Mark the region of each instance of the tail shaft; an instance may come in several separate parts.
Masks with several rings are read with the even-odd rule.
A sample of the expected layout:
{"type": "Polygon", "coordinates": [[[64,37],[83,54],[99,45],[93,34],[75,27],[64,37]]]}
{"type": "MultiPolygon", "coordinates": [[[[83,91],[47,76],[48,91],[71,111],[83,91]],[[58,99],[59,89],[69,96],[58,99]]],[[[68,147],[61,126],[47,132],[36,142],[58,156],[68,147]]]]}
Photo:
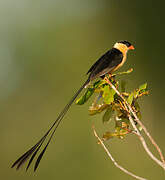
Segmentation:
{"type": "Polygon", "coordinates": [[[41,159],[42,159],[43,155],[45,152],[56,130],[63,118],[67,112],[74,101],[84,88],[90,81],[89,77],[87,80],[76,93],[69,102],[64,108],[59,115],[50,128],[40,140],[30,149],[19,158],[13,163],[12,168],[16,166],[17,166],[16,169],[18,169],[25,163],[31,155],[31,159],[30,159],[26,169],[27,171],[29,167],[37,153],[41,147],[46,138],[50,132],[53,128],[54,127],[55,127],[47,143],[42,151],[39,155],[37,159],[34,167],[34,171],[36,170],[39,164],[41,159]]]}

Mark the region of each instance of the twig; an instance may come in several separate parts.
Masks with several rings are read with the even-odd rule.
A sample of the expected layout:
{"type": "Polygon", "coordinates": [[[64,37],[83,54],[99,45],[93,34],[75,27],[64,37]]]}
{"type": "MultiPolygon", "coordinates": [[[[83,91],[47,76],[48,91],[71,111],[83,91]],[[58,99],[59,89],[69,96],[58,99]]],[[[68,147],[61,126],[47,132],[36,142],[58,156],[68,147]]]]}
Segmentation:
{"type": "Polygon", "coordinates": [[[129,119],[132,125],[136,132],[137,133],[133,132],[133,133],[137,135],[139,138],[145,150],[152,159],[165,170],[165,165],[152,154],[147,145],[143,137],[140,133],[133,120],[131,116],[129,114],[129,119]]]}
{"type": "Polygon", "coordinates": [[[151,142],[155,147],[159,154],[162,161],[164,165],[165,168],[165,160],[160,148],[159,147],[148,131],[144,125],[139,119],[136,114],[133,110],[131,106],[129,104],[126,106],[128,106],[131,112],[135,118],[135,121],[137,121],[137,123],[141,126],[145,133],[147,135],[151,142]]]}
{"type": "Polygon", "coordinates": [[[95,136],[98,140],[99,142],[102,146],[105,151],[116,167],[123,171],[125,173],[139,180],[147,180],[147,179],[140,177],[130,172],[118,164],[112,156],[108,149],[107,149],[105,145],[101,139],[97,134],[95,129],[93,125],[92,129],[93,127],[93,131],[95,136]]]}
{"type": "MultiPolygon", "coordinates": [[[[126,103],[129,108],[131,112],[134,116],[135,117],[135,121],[137,121],[144,131],[146,135],[147,135],[151,142],[155,147],[158,152],[163,163],[164,164],[165,164],[165,160],[161,151],[161,150],[152,137],[142,122],[141,122],[132,108],[129,104],[120,93],[121,96],[120,96],[124,101],[124,103],[125,101],[124,106],[126,103]]],[[[126,106],[125,105],[125,109],[126,107],[128,114],[129,112],[126,106]]]]}
{"type": "Polygon", "coordinates": [[[141,126],[145,133],[148,137],[153,145],[154,145],[157,150],[164,165],[165,165],[165,160],[161,150],[157,144],[148,131],[144,125],[139,119],[136,114],[132,109],[130,105],[129,104],[129,108],[133,115],[134,115],[135,119],[136,122],[137,120],[137,123],[141,126]]]}
{"type": "Polygon", "coordinates": [[[130,113],[129,114],[129,119],[131,123],[131,124],[139,137],[144,148],[150,157],[159,165],[165,170],[165,161],[162,153],[159,147],[153,139],[150,134],[146,128],[139,119],[136,114],[133,110],[131,106],[129,104],[116,88],[109,80],[106,76],[105,78],[106,82],[110,85],[121,98],[125,103],[134,117],[137,122],[143,129],[145,133],[149,138],[150,140],[157,150],[161,158],[162,162],[155,157],[151,152],[147,146],[147,145],[144,139],[140,133],[133,120],[130,113]]]}

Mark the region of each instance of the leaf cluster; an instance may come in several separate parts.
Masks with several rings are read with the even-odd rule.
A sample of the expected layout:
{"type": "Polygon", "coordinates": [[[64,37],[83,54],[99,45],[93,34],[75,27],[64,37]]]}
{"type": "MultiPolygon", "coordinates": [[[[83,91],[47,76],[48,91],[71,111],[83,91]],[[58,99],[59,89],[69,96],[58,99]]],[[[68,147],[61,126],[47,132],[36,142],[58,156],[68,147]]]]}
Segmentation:
{"type": "MultiPolygon", "coordinates": [[[[103,134],[103,140],[107,140],[113,137],[117,137],[121,139],[123,139],[127,134],[131,133],[130,124],[128,114],[129,113],[124,101],[117,94],[104,79],[95,82],[88,87],[84,95],[79,98],[76,102],[77,105],[82,105],[87,102],[92,95],[96,95],[93,101],[91,106],[89,108],[89,113],[92,117],[92,115],[96,115],[101,113],[103,114],[102,119],[103,123],[108,123],[112,125],[111,121],[113,120],[115,125],[113,130],[112,132],[108,131],[103,134]]],[[[141,85],[136,89],[135,89],[130,92],[126,92],[126,82],[124,81],[118,82],[120,81],[116,81],[116,76],[119,75],[128,74],[132,72],[132,68],[130,70],[116,74],[114,74],[110,77],[108,77],[111,82],[121,93],[127,101],[129,103],[139,119],[141,119],[141,115],[140,106],[138,102],[139,98],[144,95],[148,95],[147,84],[148,83],[145,83],[141,85]]],[[[136,120],[135,123],[136,125],[136,120]]]]}

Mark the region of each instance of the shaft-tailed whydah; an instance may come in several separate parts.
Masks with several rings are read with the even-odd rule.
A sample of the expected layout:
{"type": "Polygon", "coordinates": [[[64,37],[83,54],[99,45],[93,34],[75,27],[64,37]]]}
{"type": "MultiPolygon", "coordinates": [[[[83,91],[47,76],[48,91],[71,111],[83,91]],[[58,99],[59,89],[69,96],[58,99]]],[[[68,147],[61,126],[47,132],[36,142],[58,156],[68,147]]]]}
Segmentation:
{"type": "Polygon", "coordinates": [[[83,89],[87,86],[89,82],[99,77],[103,77],[107,74],[110,73],[110,74],[115,71],[123,65],[126,60],[126,58],[128,50],[134,49],[133,45],[127,41],[120,41],[116,43],[115,43],[114,47],[108,51],[97,60],[92,66],[87,73],[88,74],[89,74],[88,78],[85,82],[81,87],[71,99],[68,104],[67,104],[54,122],[50,128],[40,140],[31,148],[13,163],[12,168],[16,166],[16,169],[19,169],[30,157],[30,159],[26,168],[27,171],[32,162],[34,158],[35,157],[42,146],[48,135],[50,134],[50,136],[47,142],[47,143],[43,149],[40,153],[35,163],[34,167],[34,171],[36,170],[39,164],[41,159],[47,148],[57,128],[71,105],[83,89]]]}

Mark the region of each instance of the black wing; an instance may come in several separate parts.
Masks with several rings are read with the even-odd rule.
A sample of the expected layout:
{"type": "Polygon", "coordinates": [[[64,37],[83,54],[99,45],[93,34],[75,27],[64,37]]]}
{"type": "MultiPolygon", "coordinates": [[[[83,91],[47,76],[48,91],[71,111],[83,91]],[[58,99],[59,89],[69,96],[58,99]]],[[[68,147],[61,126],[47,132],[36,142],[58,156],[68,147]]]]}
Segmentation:
{"type": "Polygon", "coordinates": [[[109,72],[110,72],[118,65],[122,62],[123,56],[122,52],[115,48],[112,48],[112,49],[108,51],[95,62],[92,66],[87,73],[87,74],[90,73],[90,80],[92,80],[100,76],[104,75],[109,72]]]}

